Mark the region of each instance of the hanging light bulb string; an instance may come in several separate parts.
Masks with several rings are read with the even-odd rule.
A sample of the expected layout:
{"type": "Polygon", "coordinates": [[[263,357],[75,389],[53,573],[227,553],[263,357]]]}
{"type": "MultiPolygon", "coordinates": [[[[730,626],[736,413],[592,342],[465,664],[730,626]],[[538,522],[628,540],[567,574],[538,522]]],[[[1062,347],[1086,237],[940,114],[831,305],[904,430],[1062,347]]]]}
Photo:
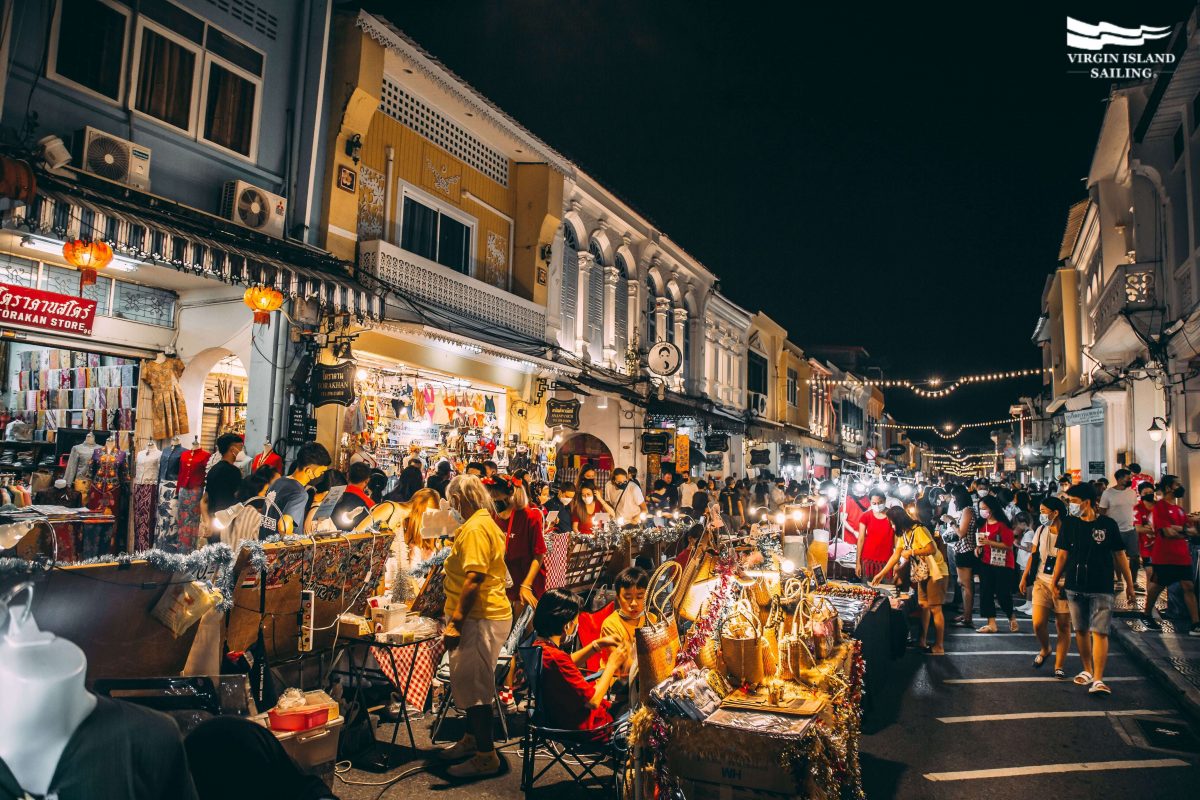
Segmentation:
{"type": "Polygon", "coordinates": [[[888,379],[827,379],[819,377],[809,378],[809,383],[825,386],[849,386],[891,388],[905,388],[924,398],[939,398],[948,396],[963,386],[1044,375],[1044,368],[1033,368],[962,376],[948,382],[938,378],[931,378],[924,380],[888,379]]]}
{"type": "Polygon", "coordinates": [[[995,426],[1018,424],[1035,418],[1025,416],[996,419],[992,420],[959,424],[947,423],[941,426],[931,425],[911,425],[887,423],[878,423],[878,427],[882,428],[912,431],[925,431],[934,432],[943,439],[949,440],[955,438],[961,433],[966,430],[995,426]]]}

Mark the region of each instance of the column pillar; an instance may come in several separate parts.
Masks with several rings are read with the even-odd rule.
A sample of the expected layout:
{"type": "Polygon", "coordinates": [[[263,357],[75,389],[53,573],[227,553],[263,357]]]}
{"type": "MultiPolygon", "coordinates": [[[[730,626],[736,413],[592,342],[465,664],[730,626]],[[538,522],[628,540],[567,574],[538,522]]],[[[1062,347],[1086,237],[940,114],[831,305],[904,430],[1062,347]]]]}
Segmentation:
{"type": "Polygon", "coordinates": [[[688,313],[685,307],[674,308],[672,313],[673,331],[672,340],[679,349],[683,357],[680,371],[673,377],[677,390],[683,390],[687,384],[688,373],[692,371],[692,367],[687,349],[686,332],[688,313]]]}
{"type": "Polygon", "coordinates": [[[616,294],[621,277],[620,272],[615,266],[604,267],[604,293],[602,347],[602,353],[605,364],[611,367],[616,364],[618,355],[614,346],[616,338],[617,324],[624,325],[626,320],[616,320],[616,294]]]}
{"type": "Polygon", "coordinates": [[[668,316],[671,303],[669,298],[663,297],[656,297],[654,307],[656,336],[654,343],[666,341],[670,341],[671,337],[668,328],[668,316]]]}
{"type": "Polygon", "coordinates": [[[588,331],[590,279],[592,269],[596,268],[595,257],[589,252],[581,249],[578,253],[579,273],[579,280],[577,296],[576,329],[575,335],[577,355],[583,355],[587,350],[589,343],[588,331]]]}
{"type": "MultiPolygon", "coordinates": [[[[628,297],[627,310],[627,319],[618,323],[626,325],[627,334],[626,339],[628,345],[632,345],[636,338],[640,345],[644,345],[646,337],[639,332],[640,307],[638,303],[639,284],[637,280],[630,279],[625,282],[628,297]]],[[[621,364],[625,355],[621,354],[621,364]]]]}

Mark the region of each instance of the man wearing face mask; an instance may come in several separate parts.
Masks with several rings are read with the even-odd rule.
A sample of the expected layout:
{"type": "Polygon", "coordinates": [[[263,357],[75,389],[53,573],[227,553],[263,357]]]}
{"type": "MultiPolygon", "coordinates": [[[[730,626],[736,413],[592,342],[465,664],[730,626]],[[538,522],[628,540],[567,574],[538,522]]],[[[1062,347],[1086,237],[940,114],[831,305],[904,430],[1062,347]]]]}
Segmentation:
{"type": "Polygon", "coordinates": [[[1114,474],[1114,483],[1104,490],[1100,498],[1099,513],[1113,519],[1117,524],[1124,542],[1126,554],[1129,561],[1135,587],[1140,561],[1138,547],[1138,537],[1135,529],[1134,512],[1140,498],[1132,486],[1132,473],[1127,469],[1119,469],[1114,474]]]}
{"type": "Polygon", "coordinates": [[[1078,484],[1068,491],[1070,516],[1056,540],[1057,556],[1052,580],[1057,596],[1060,579],[1065,577],[1065,587],[1071,619],[1083,668],[1074,678],[1075,685],[1088,686],[1091,694],[1112,694],[1103,679],[1108,653],[1108,637],[1114,597],[1114,566],[1125,581],[1125,597],[1132,606],[1134,599],[1134,589],[1124,545],[1117,525],[1111,518],[1097,514],[1095,490],[1088,484],[1078,484]]]}
{"type": "MultiPolygon", "coordinates": [[[[1188,530],[1196,534],[1196,517],[1187,515],[1180,503],[1184,495],[1184,488],[1178,476],[1165,475],[1160,483],[1163,498],[1157,502],[1151,516],[1151,523],[1154,530],[1154,543],[1152,548],[1153,574],[1146,598],[1146,609],[1152,609],[1163,590],[1174,584],[1179,584],[1191,621],[1189,636],[1200,636],[1200,618],[1192,574],[1192,562],[1188,541],[1188,530]]],[[[1150,629],[1161,629],[1159,623],[1147,612],[1143,620],[1150,629]]]]}
{"type": "MultiPolygon", "coordinates": [[[[873,488],[869,494],[870,508],[860,516],[856,554],[856,574],[860,577],[869,577],[878,575],[889,560],[894,549],[894,528],[886,513],[886,492],[880,488],[873,488]]],[[[890,575],[882,578],[889,579],[890,575]]]]}
{"type": "Polygon", "coordinates": [[[613,470],[610,481],[606,484],[604,492],[606,501],[612,506],[617,517],[623,519],[627,522],[634,522],[647,511],[647,504],[640,487],[630,481],[627,471],[619,467],[613,470]]]}

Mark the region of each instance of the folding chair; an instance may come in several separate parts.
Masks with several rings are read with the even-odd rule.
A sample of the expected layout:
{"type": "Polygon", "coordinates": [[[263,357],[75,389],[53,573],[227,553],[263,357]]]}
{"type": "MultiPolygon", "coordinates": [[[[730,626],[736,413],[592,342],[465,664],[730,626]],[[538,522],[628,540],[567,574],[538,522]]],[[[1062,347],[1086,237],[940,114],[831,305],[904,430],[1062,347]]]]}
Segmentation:
{"type": "Polygon", "coordinates": [[[521,789],[526,795],[530,792],[537,780],[555,765],[561,765],[578,786],[586,777],[601,783],[607,782],[595,772],[598,767],[607,767],[612,770],[611,784],[617,797],[621,796],[622,774],[625,754],[616,747],[615,734],[619,723],[615,721],[601,728],[586,731],[558,729],[548,726],[542,709],[542,646],[518,647],[518,652],[528,678],[530,694],[527,710],[526,729],[522,741],[522,770],[521,789]],[[536,772],[535,758],[538,750],[544,747],[551,757],[549,763],[536,772]]]}
{"type": "MultiPolygon", "coordinates": [[[[615,603],[610,603],[598,611],[594,612],[580,612],[578,619],[578,639],[580,647],[585,647],[599,637],[603,623],[615,610],[615,603]]],[[[603,659],[602,653],[597,652],[586,661],[586,671],[591,674],[600,670],[603,659]]]]}
{"type": "MultiPolygon", "coordinates": [[[[499,697],[499,692],[507,679],[515,652],[533,615],[533,606],[527,606],[517,619],[509,635],[502,647],[495,669],[495,685],[493,703],[500,722],[504,741],[510,739],[505,708],[499,697]]],[[[431,742],[436,742],[441,727],[453,702],[450,686],[449,653],[446,653],[439,664],[435,677],[445,687],[435,718],[431,732],[431,742]]]]}

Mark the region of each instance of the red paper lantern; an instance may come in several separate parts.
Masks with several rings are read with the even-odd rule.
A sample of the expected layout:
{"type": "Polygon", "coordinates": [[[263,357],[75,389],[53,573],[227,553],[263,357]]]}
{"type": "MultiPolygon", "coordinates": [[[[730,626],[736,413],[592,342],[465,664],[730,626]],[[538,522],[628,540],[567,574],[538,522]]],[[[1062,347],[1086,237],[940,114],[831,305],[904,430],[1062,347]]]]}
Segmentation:
{"type": "Polygon", "coordinates": [[[80,286],[83,287],[95,284],[98,270],[105,268],[112,262],[114,255],[110,246],[102,241],[90,241],[77,239],[63,244],[63,255],[65,260],[80,271],[80,286]]]}
{"type": "Polygon", "coordinates": [[[272,287],[249,287],[244,294],[244,303],[254,311],[254,324],[268,324],[270,320],[270,314],[281,307],[284,299],[282,293],[272,287]]]}

